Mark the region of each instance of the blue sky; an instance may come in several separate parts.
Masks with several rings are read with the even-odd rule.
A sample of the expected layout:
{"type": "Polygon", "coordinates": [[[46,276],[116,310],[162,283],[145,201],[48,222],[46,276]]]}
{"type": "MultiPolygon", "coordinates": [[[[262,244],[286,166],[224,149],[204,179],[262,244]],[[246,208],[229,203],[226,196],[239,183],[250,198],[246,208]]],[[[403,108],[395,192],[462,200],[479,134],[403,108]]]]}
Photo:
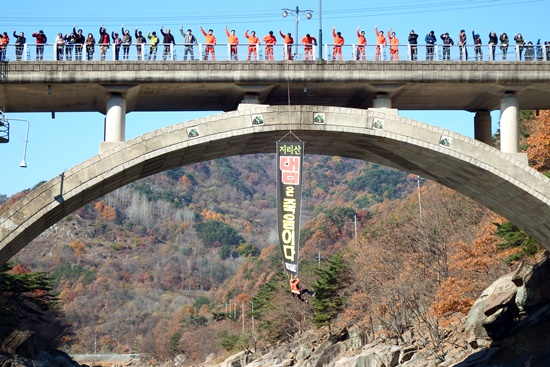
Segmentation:
{"type": "MultiPolygon", "coordinates": [[[[43,29],[51,43],[57,34],[70,32],[74,24],[97,37],[98,29],[102,22],[108,31],[119,31],[122,24],[128,29],[159,30],[161,26],[177,31],[181,26],[192,29],[201,43],[203,38],[198,29],[200,25],[214,30],[219,42],[225,42],[224,26],[235,29],[242,42],[245,29],[255,30],[260,37],[270,30],[295,33],[295,21],[292,16],[282,18],[281,8],[313,10],[313,17],[308,21],[303,15],[299,24],[300,36],[309,33],[317,37],[319,32],[319,1],[251,1],[237,0],[232,2],[213,0],[206,3],[166,0],[158,3],[147,1],[116,2],[96,0],[78,7],[66,2],[42,1],[39,6],[30,6],[21,12],[21,5],[3,7],[0,19],[0,32],[8,32],[11,38],[14,29],[25,32],[27,42],[34,43],[31,33],[43,29]]],[[[447,31],[456,42],[459,31],[464,28],[470,36],[473,28],[486,45],[489,31],[505,32],[511,37],[519,31],[527,41],[550,40],[550,33],[544,17],[550,10],[550,0],[447,0],[370,2],[354,0],[339,1],[323,0],[322,6],[323,43],[332,43],[331,30],[335,26],[349,43],[356,42],[355,31],[358,26],[365,30],[368,43],[374,43],[373,29],[375,25],[385,32],[391,27],[403,44],[412,28],[422,38],[432,29],[438,35],[447,31]]],[[[97,154],[103,135],[103,115],[99,113],[56,113],[54,120],[50,113],[12,113],[6,111],[8,118],[29,120],[30,124],[26,161],[28,168],[18,167],[23,157],[26,122],[13,120],[10,143],[0,145],[0,194],[10,195],[31,187],[40,181],[49,180],[60,173],[97,154]]],[[[126,138],[130,139],[152,130],[216,112],[217,111],[185,113],[131,113],[127,114],[126,138]]],[[[462,111],[400,111],[401,115],[452,130],[473,137],[473,114],[462,111]]],[[[498,128],[499,112],[492,112],[494,131],[498,128]]],[[[182,41],[181,36],[174,31],[177,43],[182,41]]]]}

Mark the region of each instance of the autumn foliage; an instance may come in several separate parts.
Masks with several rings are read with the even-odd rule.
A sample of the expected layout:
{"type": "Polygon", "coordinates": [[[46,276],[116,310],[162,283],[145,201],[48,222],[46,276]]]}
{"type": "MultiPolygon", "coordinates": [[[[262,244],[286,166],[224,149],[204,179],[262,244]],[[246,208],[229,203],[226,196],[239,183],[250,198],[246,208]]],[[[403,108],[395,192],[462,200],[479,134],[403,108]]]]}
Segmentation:
{"type": "Polygon", "coordinates": [[[545,173],[550,170],[550,110],[540,111],[539,116],[534,120],[532,133],[528,139],[529,146],[527,151],[530,164],[536,169],[545,173]]]}

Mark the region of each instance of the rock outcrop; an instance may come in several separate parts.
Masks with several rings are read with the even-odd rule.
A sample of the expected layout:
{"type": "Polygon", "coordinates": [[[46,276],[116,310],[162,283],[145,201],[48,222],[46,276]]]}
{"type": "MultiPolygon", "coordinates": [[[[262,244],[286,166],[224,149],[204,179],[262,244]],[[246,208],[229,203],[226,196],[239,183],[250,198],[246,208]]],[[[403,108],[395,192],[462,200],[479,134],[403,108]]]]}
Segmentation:
{"type": "Polygon", "coordinates": [[[548,348],[548,336],[550,336],[550,288],[547,283],[550,278],[550,261],[547,254],[538,265],[521,265],[516,272],[504,276],[497,280],[485,290],[474,304],[465,322],[462,333],[453,336],[454,340],[446,345],[443,352],[437,354],[425,344],[420,343],[411,336],[407,338],[406,343],[394,344],[368,339],[366,334],[358,328],[349,330],[344,329],[335,335],[323,330],[306,332],[295,340],[260,356],[249,354],[242,352],[225,360],[222,364],[215,365],[205,362],[201,367],[262,367],[266,366],[281,367],[293,366],[298,367],[501,367],[543,367],[550,366],[550,348],[548,348]]]}

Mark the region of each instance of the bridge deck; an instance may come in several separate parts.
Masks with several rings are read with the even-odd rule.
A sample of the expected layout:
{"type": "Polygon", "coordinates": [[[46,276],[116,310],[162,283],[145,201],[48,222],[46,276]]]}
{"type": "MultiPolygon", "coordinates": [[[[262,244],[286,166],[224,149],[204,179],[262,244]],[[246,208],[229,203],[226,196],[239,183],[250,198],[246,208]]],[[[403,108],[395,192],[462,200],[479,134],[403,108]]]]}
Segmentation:
{"type": "Polygon", "coordinates": [[[471,111],[499,109],[501,96],[509,90],[518,93],[520,109],[550,109],[550,62],[455,62],[451,61],[427,62],[329,62],[325,61],[295,62],[282,61],[266,62],[229,61],[225,62],[160,61],[152,62],[120,61],[62,62],[10,62],[7,67],[5,80],[0,81],[0,105],[10,112],[60,112],[97,111],[105,113],[107,99],[110,92],[120,92],[126,95],[128,111],[189,111],[193,110],[220,111],[234,110],[247,94],[257,94],[260,102],[269,105],[287,105],[289,85],[291,103],[295,105],[319,105],[360,108],[369,108],[379,92],[391,96],[392,107],[402,110],[464,110],[471,111]]]}

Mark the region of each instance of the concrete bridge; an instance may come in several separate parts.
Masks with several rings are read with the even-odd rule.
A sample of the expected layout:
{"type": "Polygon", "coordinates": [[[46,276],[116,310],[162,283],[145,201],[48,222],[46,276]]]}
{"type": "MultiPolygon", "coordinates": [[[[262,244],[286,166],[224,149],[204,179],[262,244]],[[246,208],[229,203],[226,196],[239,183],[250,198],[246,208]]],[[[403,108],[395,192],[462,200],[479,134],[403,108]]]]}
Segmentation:
{"type": "Polygon", "coordinates": [[[37,188],[0,217],[0,263],[6,262],[20,250],[49,227],[84,205],[114,190],[144,177],[177,167],[222,157],[259,153],[275,153],[275,143],[288,133],[289,129],[304,142],[306,154],[335,155],[369,161],[417,174],[440,183],[469,197],[522,228],[550,251],[550,180],[510,155],[474,139],[416,121],[401,117],[392,109],[358,109],[309,105],[305,106],[247,106],[238,110],[182,123],[151,132],[129,141],[117,144],[37,188]]]}
{"type": "Polygon", "coordinates": [[[332,106],[364,109],[385,107],[403,110],[464,110],[474,112],[475,139],[491,144],[491,111],[501,109],[501,151],[511,154],[519,153],[518,109],[550,109],[550,62],[469,62],[451,61],[401,62],[349,61],[339,62],[317,61],[292,62],[238,61],[165,61],[147,62],[125,61],[93,61],[86,62],[8,62],[5,80],[0,81],[0,108],[5,108],[5,112],[64,112],[97,111],[106,115],[104,149],[125,140],[125,115],[132,111],[227,111],[236,110],[240,103],[278,105],[302,105],[332,106]]]}

